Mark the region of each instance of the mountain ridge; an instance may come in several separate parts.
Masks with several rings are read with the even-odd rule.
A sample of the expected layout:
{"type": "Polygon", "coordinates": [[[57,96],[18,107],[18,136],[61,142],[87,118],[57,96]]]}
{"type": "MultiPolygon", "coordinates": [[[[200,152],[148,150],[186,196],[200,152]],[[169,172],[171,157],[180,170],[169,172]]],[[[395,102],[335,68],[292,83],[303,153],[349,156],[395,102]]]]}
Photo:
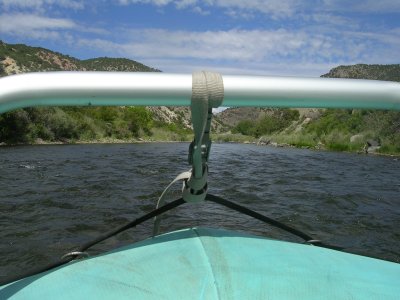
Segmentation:
{"type": "Polygon", "coordinates": [[[10,44],[0,41],[0,76],[4,76],[21,73],[30,72],[57,71],[115,71],[138,72],[161,72],[158,69],[152,68],[133,60],[124,58],[117,58],[101,57],[83,60],[78,59],[64,54],[40,47],[33,47],[22,44],[10,44]]]}
{"type": "Polygon", "coordinates": [[[328,73],[321,75],[321,77],[328,78],[338,78],[361,79],[391,81],[400,82],[400,64],[390,64],[386,65],[372,64],[371,65],[365,64],[357,64],[355,65],[344,65],[333,68],[328,73]]]}

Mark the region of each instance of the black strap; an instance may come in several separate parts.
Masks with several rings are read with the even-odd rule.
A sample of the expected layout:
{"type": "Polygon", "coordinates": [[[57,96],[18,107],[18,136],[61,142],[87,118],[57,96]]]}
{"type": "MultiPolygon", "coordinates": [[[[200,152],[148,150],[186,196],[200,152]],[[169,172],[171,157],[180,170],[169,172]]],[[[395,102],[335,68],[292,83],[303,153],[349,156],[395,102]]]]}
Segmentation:
{"type": "MultiPolygon", "coordinates": [[[[126,230],[136,226],[142,223],[159,215],[177,207],[185,203],[185,201],[181,198],[167,204],[144,215],[120,227],[106,233],[100,236],[95,239],[90,241],[79,247],[76,251],[83,252],[89,248],[105,240],[126,230]]],[[[18,275],[10,276],[4,279],[0,279],[0,286],[19,280],[26,277],[35,275],[55,268],[63,265],[73,260],[77,256],[71,255],[63,259],[52,263],[45,266],[36,268],[24,273],[18,275]]]]}
{"type": "Polygon", "coordinates": [[[224,206],[232,209],[241,213],[252,217],[263,222],[271,225],[290,233],[303,239],[306,243],[336,250],[342,250],[343,248],[335,246],[325,244],[318,240],[310,236],[305,233],[298,230],[280,222],[258,213],[250,209],[230,201],[224,199],[215,195],[207,194],[205,200],[213,202],[224,206]]]}

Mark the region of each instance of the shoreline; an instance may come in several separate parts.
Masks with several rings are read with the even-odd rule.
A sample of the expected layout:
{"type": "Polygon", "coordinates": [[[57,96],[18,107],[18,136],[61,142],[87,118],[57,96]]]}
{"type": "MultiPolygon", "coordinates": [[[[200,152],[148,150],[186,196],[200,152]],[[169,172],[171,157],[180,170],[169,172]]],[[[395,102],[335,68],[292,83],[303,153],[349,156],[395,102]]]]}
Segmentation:
{"type": "Polygon", "coordinates": [[[43,141],[32,143],[21,143],[9,144],[3,143],[5,142],[0,143],[0,147],[6,147],[25,146],[29,146],[52,145],[83,145],[88,144],[86,145],[95,144],[130,144],[153,143],[188,143],[191,141],[176,141],[156,140],[134,139],[122,140],[124,139],[106,139],[102,140],[95,140],[87,141],[83,140],[75,141],[43,141]]]}
{"type": "MultiPolygon", "coordinates": [[[[0,147],[32,146],[49,145],[79,145],[102,144],[127,144],[162,143],[190,143],[190,140],[184,141],[178,140],[174,141],[172,140],[149,140],[140,138],[138,139],[105,139],[86,141],[82,140],[76,141],[45,141],[41,140],[34,143],[22,143],[12,144],[0,143],[0,147]]],[[[364,153],[360,151],[338,151],[325,149],[321,148],[305,147],[297,147],[293,145],[287,144],[272,143],[266,144],[258,144],[257,142],[245,141],[231,141],[213,140],[213,143],[224,144],[235,144],[254,145],[262,147],[283,148],[305,149],[313,151],[324,151],[342,153],[356,154],[370,156],[400,157],[400,153],[381,153],[377,152],[371,153],[364,153]]]]}

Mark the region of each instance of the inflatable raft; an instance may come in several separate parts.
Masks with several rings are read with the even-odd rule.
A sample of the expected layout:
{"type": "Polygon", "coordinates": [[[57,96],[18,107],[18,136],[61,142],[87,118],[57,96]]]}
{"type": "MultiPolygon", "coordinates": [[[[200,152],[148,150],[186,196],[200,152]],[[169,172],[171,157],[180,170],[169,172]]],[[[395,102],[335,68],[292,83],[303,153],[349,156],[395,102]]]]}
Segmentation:
{"type": "Polygon", "coordinates": [[[342,252],[292,228],[235,204],[208,194],[207,172],[211,143],[209,135],[212,108],[221,106],[317,107],[400,109],[400,84],[392,82],[314,78],[255,77],[247,76],[225,76],[205,72],[188,75],[127,73],[58,72],[10,76],[0,79],[0,112],[30,106],[53,105],[57,106],[68,105],[178,105],[191,107],[194,133],[194,140],[189,149],[189,159],[192,169],[178,176],[173,182],[183,180],[182,198],[166,204],[163,198],[170,186],[160,198],[156,210],[73,251],[51,266],[6,283],[0,287],[0,299],[256,299],[400,299],[400,264],[342,252]],[[158,228],[159,218],[155,223],[154,237],[95,257],[87,257],[86,250],[96,243],[161,214],[166,211],[184,203],[194,203],[194,207],[207,200],[211,200],[288,231],[304,239],[306,244],[289,243],[231,231],[203,228],[191,228],[159,235],[158,228]]]}
{"type": "Polygon", "coordinates": [[[44,273],[33,276],[5,286],[0,289],[1,298],[24,299],[261,299],[399,299],[400,291],[400,268],[398,264],[311,246],[272,240],[230,231],[201,228],[192,228],[165,234],[92,258],[77,261],[44,273]]]}

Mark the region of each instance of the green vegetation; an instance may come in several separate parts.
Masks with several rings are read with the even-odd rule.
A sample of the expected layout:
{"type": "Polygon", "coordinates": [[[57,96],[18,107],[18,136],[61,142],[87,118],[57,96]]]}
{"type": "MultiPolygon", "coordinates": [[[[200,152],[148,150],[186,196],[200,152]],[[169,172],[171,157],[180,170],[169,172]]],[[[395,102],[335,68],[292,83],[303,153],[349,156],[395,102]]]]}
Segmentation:
{"type": "Polygon", "coordinates": [[[257,143],[258,139],[254,137],[250,136],[248,136],[238,133],[234,134],[230,133],[220,133],[218,134],[212,134],[212,140],[216,142],[225,143],[223,142],[242,143],[257,143]]]}
{"type": "Polygon", "coordinates": [[[388,111],[358,110],[326,110],[321,118],[307,125],[304,132],[315,135],[319,142],[324,144],[327,149],[342,151],[361,151],[367,140],[374,140],[381,144],[380,152],[400,152],[400,112],[388,111]],[[351,137],[357,135],[361,138],[351,141],[351,137]]]}
{"type": "MultiPolygon", "coordinates": [[[[304,117],[300,119],[295,115],[286,114],[278,115],[274,114],[257,121],[251,120],[243,120],[231,131],[254,137],[262,137],[262,141],[274,142],[299,147],[326,149],[337,151],[364,151],[367,141],[374,141],[381,145],[378,152],[388,154],[400,154],[400,112],[390,111],[327,109],[318,117],[303,123],[304,117]]],[[[400,82],[400,64],[388,65],[370,65],[361,64],[350,66],[339,66],[321,77],[364,79],[396,81],[400,82]]]]}
{"type": "MultiPolygon", "coordinates": [[[[303,120],[299,120],[296,126],[292,126],[286,127],[282,130],[278,130],[263,135],[261,140],[266,141],[303,148],[307,148],[326,149],[336,151],[363,151],[367,141],[373,140],[381,145],[378,152],[388,154],[393,154],[400,153],[400,112],[388,111],[360,110],[328,109],[319,118],[309,123],[299,127],[303,120]]],[[[256,133],[251,136],[257,137],[256,133]]],[[[242,123],[247,124],[247,121],[242,123]]]]}
{"type": "Polygon", "coordinates": [[[54,107],[33,108],[22,109],[0,115],[0,142],[11,143],[34,143],[41,140],[52,142],[72,142],[78,140],[83,141],[87,141],[109,139],[138,139],[138,138],[152,135],[153,121],[152,114],[143,107],[100,107],[88,108],[68,107],[62,108],[54,107]]]}
{"type": "Polygon", "coordinates": [[[244,135],[253,136],[257,138],[263,135],[270,134],[281,130],[285,128],[295,121],[299,119],[299,113],[297,110],[285,109],[277,109],[273,110],[271,114],[267,115],[260,119],[255,121],[251,120],[244,120],[240,122],[232,129],[232,133],[240,133],[244,135]]]}
{"type": "MultiPolygon", "coordinates": [[[[151,68],[133,60],[120,58],[113,58],[103,57],[85,60],[81,60],[46,49],[38,47],[32,47],[22,44],[7,44],[0,41],[0,61],[3,61],[8,58],[16,62],[20,72],[56,71],[69,70],[82,71],[86,70],[99,71],[116,71],[151,72],[159,72],[159,70],[151,68]]],[[[0,76],[8,75],[4,71],[3,64],[0,64],[0,76]]],[[[17,70],[12,70],[10,74],[16,74],[17,70]]]]}
{"type": "Polygon", "coordinates": [[[160,71],[146,66],[136,61],[128,59],[122,58],[115,58],[101,57],[97,58],[79,61],[79,66],[80,66],[88,70],[99,71],[123,71],[130,70],[140,72],[158,72],[160,71]]]}
{"type": "MultiPolygon", "coordinates": [[[[171,131],[182,139],[183,132],[168,125],[162,124],[155,124],[152,113],[145,108],[140,107],[43,107],[22,109],[0,115],[0,143],[13,144],[19,143],[56,142],[131,140],[136,140],[140,138],[151,138],[154,130],[158,132],[171,131]]],[[[24,72],[74,70],[113,71],[128,71],[155,72],[159,71],[132,60],[119,58],[110,58],[104,57],[85,60],[81,60],[46,49],[19,44],[7,44],[0,41],[0,76],[24,72]]]]}
{"type": "Polygon", "coordinates": [[[153,135],[153,139],[157,141],[189,141],[193,138],[193,134],[192,130],[184,127],[181,120],[179,120],[175,123],[166,123],[158,121],[154,123],[153,135]]]}

